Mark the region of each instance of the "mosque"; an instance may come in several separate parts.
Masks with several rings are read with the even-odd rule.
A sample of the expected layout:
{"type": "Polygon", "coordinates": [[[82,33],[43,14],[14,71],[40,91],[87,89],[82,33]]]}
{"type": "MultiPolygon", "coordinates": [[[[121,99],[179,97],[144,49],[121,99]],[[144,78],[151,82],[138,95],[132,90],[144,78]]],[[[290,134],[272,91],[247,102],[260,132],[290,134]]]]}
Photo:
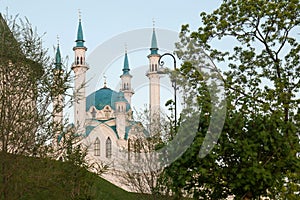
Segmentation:
{"type": "MultiPolygon", "coordinates": [[[[119,91],[115,91],[109,88],[105,82],[102,88],[87,95],[85,90],[86,78],[86,73],[89,68],[94,66],[89,66],[86,61],[86,53],[87,49],[83,35],[83,31],[81,19],[79,19],[76,44],[73,48],[74,54],[74,61],[71,68],[75,75],[74,82],[75,97],[74,114],[74,123],[78,133],[84,135],[83,144],[87,146],[88,152],[87,158],[91,162],[105,162],[114,165],[115,160],[122,156],[120,152],[131,149],[134,145],[134,141],[139,138],[145,138],[149,137],[154,126],[150,126],[160,120],[160,69],[158,64],[159,58],[157,41],[155,29],[153,27],[150,50],[148,57],[149,61],[149,68],[144,70],[149,80],[149,101],[150,123],[146,126],[139,122],[133,119],[131,100],[134,94],[134,90],[132,87],[131,81],[134,74],[130,74],[130,67],[127,52],[125,51],[123,68],[120,72],[121,85],[119,91]]],[[[56,52],[55,67],[58,68],[61,66],[61,58],[59,45],[56,52]]],[[[54,121],[61,122],[63,116],[62,111],[55,115],[54,121]]],[[[54,103],[59,103],[62,101],[57,101],[54,103]]],[[[130,160],[129,152],[127,156],[130,160]]],[[[113,178],[108,178],[111,182],[113,178]]]]}

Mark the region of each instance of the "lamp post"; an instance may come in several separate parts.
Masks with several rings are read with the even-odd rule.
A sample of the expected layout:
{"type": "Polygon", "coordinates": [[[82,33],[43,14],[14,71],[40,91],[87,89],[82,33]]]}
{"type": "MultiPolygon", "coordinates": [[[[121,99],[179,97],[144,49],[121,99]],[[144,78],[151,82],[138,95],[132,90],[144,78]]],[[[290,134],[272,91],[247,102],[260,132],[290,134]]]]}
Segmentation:
{"type": "MultiPolygon", "coordinates": [[[[177,102],[176,98],[177,92],[177,88],[176,79],[174,78],[173,82],[171,79],[172,85],[172,86],[174,89],[174,108],[175,106],[174,111],[175,123],[175,127],[176,129],[177,121],[177,105],[176,101],[177,102]]],[[[161,55],[158,61],[159,66],[163,66],[164,65],[164,61],[160,60],[162,59],[162,57],[166,56],[170,56],[172,57],[174,62],[173,67],[174,65],[174,70],[176,70],[176,59],[174,55],[170,53],[163,53],[165,54],[161,55]]]]}

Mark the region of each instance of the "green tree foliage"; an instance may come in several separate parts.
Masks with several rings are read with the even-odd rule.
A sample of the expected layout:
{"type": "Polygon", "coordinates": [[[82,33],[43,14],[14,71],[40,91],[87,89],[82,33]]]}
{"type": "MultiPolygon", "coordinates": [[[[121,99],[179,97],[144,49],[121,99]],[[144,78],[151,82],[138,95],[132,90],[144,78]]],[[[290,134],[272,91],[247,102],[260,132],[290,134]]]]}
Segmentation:
{"type": "MultiPolygon", "coordinates": [[[[61,95],[62,96],[67,95],[67,91],[70,87],[70,73],[63,73],[63,65],[58,79],[53,70],[55,68],[53,59],[50,58],[47,51],[42,45],[43,36],[40,36],[27,19],[23,20],[17,16],[15,17],[7,15],[5,20],[0,14],[0,37],[1,41],[0,54],[0,129],[1,138],[0,136],[1,151],[9,153],[19,154],[31,156],[47,156],[52,145],[46,145],[57,133],[62,131],[63,126],[59,126],[53,122],[53,97],[61,95]]],[[[63,104],[62,108],[54,108],[54,110],[62,109],[68,105],[63,104]]]]}
{"type": "Polygon", "coordinates": [[[296,194],[300,191],[299,187],[300,167],[299,154],[300,150],[299,141],[300,125],[299,127],[300,101],[299,91],[300,85],[300,53],[299,35],[300,12],[300,4],[298,0],[285,1],[269,0],[251,0],[247,1],[237,0],[224,0],[221,6],[210,14],[201,13],[203,25],[195,32],[189,33],[188,26],[183,26],[177,53],[178,57],[185,61],[181,69],[181,79],[189,82],[197,89],[198,105],[201,115],[199,122],[198,133],[191,146],[182,157],[166,169],[162,178],[163,185],[167,186],[164,191],[168,190],[180,196],[186,193],[193,194],[194,198],[207,199],[220,199],[225,198],[229,195],[234,195],[236,199],[257,199],[263,196],[268,196],[273,199],[296,199],[296,194]],[[221,76],[225,85],[227,113],[221,136],[211,152],[205,158],[200,158],[198,154],[207,131],[211,113],[210,107],[213,103],[211,94],[207,93],[208,84],[202,84],[205,74],[198,70],[206,59],[198,55],[203,55],[204,50],[212,60],[224,65],[228,65],[228,69],[221,76]],[[219,50],[214,47],[215,42],[227,45],[227,51],[219,50]]]}
{"type": "Polygon", "coordinates": [[[57,183],[57,191],[63,194],[58,199],[88,199],[92,194],[93,181],[89,180],[89,174],[87,171],[90,167],[94,167],[99,173],[103,170],[101,166],[91,166],[87,164],[85,158],[86,152],[79,144],[79,136],[75,134],[76,127],[67,127],[67,122],[58,123],[53,120],[55,114],[67,106],[71,101],[58,106],[53,104],[53,100],[57,97],[62,97],[68,95],[67,91],[70,87],[70,72],[64,72],[64,66],[60,65],[61,69],[55,70],[54,62],[48,55],[47,50],[42,47],[42,36],[40,36],[27,19],[21,20],[18,16],[12,17],[7,15],[5,20],[0,13],[0,128],[0,199],[45,199],[55,195],[50,193],[56,189],[47,190],[47,187],[54,187],[57,183]],[[48,159],[60,159],[66,163],[56,165],[48,159]],[[35,162],[35,159],[25,158],[27,157],[38,157],[42,162],[35,162]],[[39,168],[47,168],[51,168],[46,170],[39,168]],[[26,175],[30,170],[30,176],[26,175]],[[53,172],[50,171],[53,166],[53,172]],[[35,192],[39,194],[35,196],[35,192]]]}

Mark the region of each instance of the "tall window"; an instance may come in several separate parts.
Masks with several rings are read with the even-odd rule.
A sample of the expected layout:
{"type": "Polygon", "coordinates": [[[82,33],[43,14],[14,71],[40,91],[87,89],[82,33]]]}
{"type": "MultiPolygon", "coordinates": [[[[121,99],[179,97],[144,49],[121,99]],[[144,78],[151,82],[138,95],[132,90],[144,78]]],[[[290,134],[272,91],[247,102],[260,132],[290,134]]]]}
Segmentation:
{"type": "Polygon", "coordinates": [[[93,109],[91,113],[92,114],[92,118],[96,118],[96,115],[97,113],[95,109],[93,109]]]}
{"type": "Polygon", "coordinates": [[[136,139],[134,146],[135,150],[135,155],[134,159],[135,157],[135,162],[138,162],[141,158],[140,159],[141,153],[141,140],[140,139],[136,139]]]}
{"type": "Polygon", "coordinates": [[[110,112],[109,107],[105,107],[104,114],[105,112],[105,116],[108,120],[110,117],[110,112]]]}
{"type": "Polygon", "coordinates": [[[100,141],[98,137],[97,137],[94,143],[94,155],[96,156],[100,156],[100,141]]]}
{"type": "Polygon", "coordinates": [[[112,152],[112,145],[110,137],[108,137],[106,141],[106,156],[107,158],[111,158],[112,152]]]}
{"type": "Polygon", "coordinates": [[[128,161],[132,160],[131,159],[130,156],[131,158],[130,152],[131,154],[130,150],[131,152],[131,140],[129,137],[128,142],[128,161]]]}

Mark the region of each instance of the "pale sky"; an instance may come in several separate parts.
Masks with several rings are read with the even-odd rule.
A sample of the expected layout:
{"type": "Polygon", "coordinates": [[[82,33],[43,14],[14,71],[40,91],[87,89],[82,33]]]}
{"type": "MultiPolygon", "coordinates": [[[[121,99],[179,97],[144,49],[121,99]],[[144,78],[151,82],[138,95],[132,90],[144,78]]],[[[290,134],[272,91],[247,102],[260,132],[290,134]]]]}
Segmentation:
{"type": "MultiPolygon", "coordinates": [[[[116,90],[121,69],[123,60],[122,53],[126,42],[128,42],[129,57],[130,67],[147,65],[147,54],[140,50],[138,46],[133,47],[132,35],[130,41],[121,41],[122,44],[117,45],[111,41],[127,33],[138,32],[146,33],[144,38],[150,44],[151,29],[153,26],[153,18],[155,21],[155,26],[157,30],[158,46],[167,52],[173,50],[167,46],[163,46],[165,41],[171,44],[175,43],[176,36],[183,24],[190,24],[191,30],[196,30],[201,24],[199,14],[204,11],[210,12],[217,8],[220,4],[222,0],[187,0],[183,1],[175,0],[130,0],[124,1],[118,0],[111,0],[107,1],[99,0],[87,0],[83,1],[75,0],[54,0],[50,1],[34,0],[0,0],[0,12],[5,14],[7,9],[10,15],[14,15],[19,14],[22,18],[27,17],[34,27],[37,27],[38,32],[41,34],[45,32],[44,41],[44,46],[49,49],[49,55],[53,57],[55,53],[53,48],[57,43],[57,35],[59,35],[60,48],[63,57],[69,56],[68,66],[72,64],[73,58],[73,53],[72,48],[75,44],[78,22],[78,8],[81,12],[85,44],[88,49],[87,54],[87,63],[90,59],[90,68],[87,80],[92,74],[98,77],[90,85],[87,94],[99,88],[103,83],[103,77],[104,67],[108,78],[108,82],[112,88],[116,90]],[[109,44],[109,51],[114,51],[114,47],[118,53],[114,53],[111,60],[103,60],[102,56],[104,44],[109,44]],[[137,62],[137,57],[145,59],[137,62]],[[167,35],[163,35],[163,31],[167,32],[167,35]],[[96,58],[102,58],[95,62],[96,58]],[[116,67],[111,67],[115,63],[116,67]],[[95,56],[95,51],[98,52],[95,56]]],[[[148,96],[140,84],[138,88],[135,85],[136,96],[141,97],[133,99],[133,103],[140,103],[140,107],[147,102],[148,96]]],[[[162,91],[162,97],[165,93],[167,99],[172,98],[172,91],[166,85],[166,91],[162,91]]],[[[147,81],[144,72],[135,72],[143,75],[144,79],[139,81],[147,81]]]]}
{"type": "Polygon", "coordinates": [[[221,0],[187,0],[183,1],[175,0],[129,0],[125,1],[119,0],[111,0],[107,1],[99,0],[54,0],[50,1],[34,0],[0,0],[0,12],[5,13],[7,7],[10,14],[14,15],[18,14],[22,17],[26,16],[34,26],[36,26],[40,33],[46,32],[45,41],[45,45],[52,50],[52,46],[56,44],[56,36],[59,34],[62,54],[72,56],[72,47],[74,44],[78,22],[78,9],[81,9],[84,34],[86,41],[86,45],[89,49],[87,54],[97,47],[101,43],[120,33],[136,29],[152,27],[152,19],[154,18],[156,22],[156,27],[175,31],[179,31],[182,24],[189,23],[194,30],[200,25],[200,19],[199,14],[203,11],[211,11],[220,5],[221,0]]]}

